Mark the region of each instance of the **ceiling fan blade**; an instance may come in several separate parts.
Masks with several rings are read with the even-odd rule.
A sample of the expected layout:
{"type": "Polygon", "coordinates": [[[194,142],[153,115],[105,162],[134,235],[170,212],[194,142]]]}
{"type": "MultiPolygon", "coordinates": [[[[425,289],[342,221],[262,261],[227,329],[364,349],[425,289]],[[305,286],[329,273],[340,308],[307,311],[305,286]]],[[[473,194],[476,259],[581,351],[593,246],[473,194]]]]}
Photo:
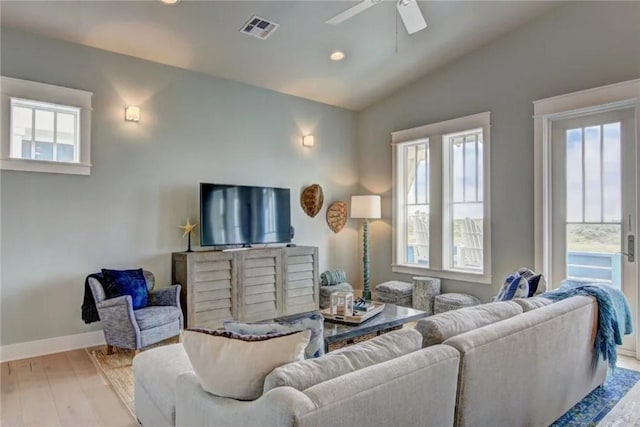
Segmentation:
{"type": "Polygon", "coordinates": [[[360,13],[373,6],[377,4],[381,0],[363,0],[363,1],[352,7],[331,18],[324,22],[327,24],[336,25],[341,23],[360,13]]]}
{"type": "Polygon", "coordinates": [[[427,25],[422,13],[416,0],[399,0],[397,4],[397,9],[403,22],[408,34],[413,34],[427,27],[427,25]]]}

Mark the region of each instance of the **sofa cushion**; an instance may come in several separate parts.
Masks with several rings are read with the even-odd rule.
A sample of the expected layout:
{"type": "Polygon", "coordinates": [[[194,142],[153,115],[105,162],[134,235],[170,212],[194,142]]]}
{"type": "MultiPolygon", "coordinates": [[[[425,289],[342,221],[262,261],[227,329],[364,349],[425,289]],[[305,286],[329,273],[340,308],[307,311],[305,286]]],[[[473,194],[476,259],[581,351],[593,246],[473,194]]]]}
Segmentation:
{"type": "Polygon", "coordinates": [[[320,383],[363,368],[383,362],[420,349],[422,336],[413,329],[403,329],[388,333],[364,342],[337,350],[315,359],[308,359],[300,362],[288,364],[275,369],[265,378],[263,392],[282,386],[289,386],[301,391],[320,383]]]}
{"type": "Polygon", "coordinates": [[[143,391],[162,414],[172,425],[175,421],[175,389],[177,377],[184,373],[193,371],[191,365],[182,344],[173,344],[142,351],[133,360],[133,369],[137,395],[143,391]]]}
{"type": "Polygon", "coordinates": [[[171,323],[179,320],[181,313],[180,309],[174,306],[148,306],[134,311],[134,315],[140,329],[142,330],[146,330],[171,323]]]}
{"type": "Polygon", "coordinates": [[[553,301],[547,298],[541,297],[533,297],[529,298],[517,298],[512,301],[517,302],[522,308],[524,312],[527,312],[535,309],[540,308],[553,303],[553,301]]]}
{"type": "Polygon", "coordinates": [[[304,351],[311,333],[307,330],[288,334],[259,337],[252,337],[237,335],[227,332],[200,330],[186,330],[183,336],[183,344],[200,384],[205,391],[221,397],[227,397],[240,400],[254,400],[261,396],[265,377],[274,369],[282,365],[304,359],[304,351]]]}
{"type": "Polygon", "coordinates": [[[250,323],[228,320],[224,320],[224,329],[235,334],[261,336],[303,331],[307,330],[311,331],[311,336],[308,344],[305,349],[305,358],[311,358],[318,357],[324,354],[324,340],[323,335],[324,317],[318,312],[313,312],[286,319],[282,319],[272,322],[264,322],[250,323]]]}
{"type": "Polygon", "coordinates": [[[126,295],[130,295],[132,299],[132,304],[134,310],[147,306],[149,293],[144,273],[142,269],[126,270],[116,270],[102,269],[103,280],[105,293],[107,298],[112,298],[126,295]]]}
{"type": "Polygon", "coordinates": [[[441,343],[449,338],[483,326],[503,320],[514,316],[523,312],[522,307],[518,304],[512,301],[506,301],[483,304],[476,306],[463,308],[438,314],[419,320],[416,325],[416,330],[423,335],[422,346],[425,347],[441,343]]]}

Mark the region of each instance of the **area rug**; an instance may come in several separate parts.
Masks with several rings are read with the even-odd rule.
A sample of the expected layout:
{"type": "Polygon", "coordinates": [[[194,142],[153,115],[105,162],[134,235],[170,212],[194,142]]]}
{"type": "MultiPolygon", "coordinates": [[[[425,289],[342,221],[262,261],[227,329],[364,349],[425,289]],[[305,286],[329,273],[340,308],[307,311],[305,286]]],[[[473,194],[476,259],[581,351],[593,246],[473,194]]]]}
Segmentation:
{"type": "MultiPolygon", "coordinates": [[[[97,349],[88,349],[86,350],[98,370],[110,384],[120,399],[135,418],[134,391],[134,381],[132,367],[132,362],[134,355],[133,351],[124,349],[114,348],[113,354],[107,355],[105,346],[97,349]]],[[[179,342],[177,338],[173,338],[145,348],[144,352],[148,349],[179,342]]]]}
{"type": "Polygon", "coordinates": [[[598,427],[640,427],[640,380],[626,395],[602,420],[598,425],[598,427]]]}
{"type": "Polygon", "coordinates": [[[616,368],[613,374],[608,377],[602,387],[597,388],[593,391],[561,417],[552,424],[551,427],[566,427],[570,426],[581,427],[589,427],[596,426],[640,380],[640,372],[620,368],[616,368]]]}
{"type": "Polygon", "coordinates": [[[133,353],[131,351],[119,349],[114,349],[114,353],[110,355],[106,355],[106,349],[100,349],[91,350],[87,349],[88,354],[100,372],[110,384],[120,399],[135,418],[134,401],[134,386],[132,366],[133,353]]]}

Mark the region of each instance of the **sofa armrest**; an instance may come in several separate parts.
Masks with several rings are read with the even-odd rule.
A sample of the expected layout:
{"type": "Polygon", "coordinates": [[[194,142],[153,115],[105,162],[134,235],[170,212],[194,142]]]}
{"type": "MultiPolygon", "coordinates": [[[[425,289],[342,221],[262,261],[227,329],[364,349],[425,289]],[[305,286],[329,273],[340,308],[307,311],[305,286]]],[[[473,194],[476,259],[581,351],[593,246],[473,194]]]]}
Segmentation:
{"type": "Polygon", "coordinates": [[[256,400],[252,401],[242,401],[213,395],[203,390],[194,372],[188,372],[179,376],[176,383],[176,426],[244,426],[279,427],[294,426],[298,418],[315,409],[315,405],[305,394],[290,387],[279,387],[266,393],[256,400]]]}
{"type": "Polygon", "coordinates": [[[124,295],[122,296],[106,299],[96,304],[96,305],[99,310],[102,309],[114,308],[120,306],[126,307],[130,306],[132,309],[132,299],[130,295],[124,295]]]}
{"type": "Polygon", "coordinates": [[[163,288],[154,290],[149,293],[149,305],[160,306],[175,306],[180,308],[180,296],[181,286],[178,284],[163,288]]]}
{"type": "Polygon", "coordinates": [[[97,308],[107,344],[125,348],[138,348],[141,346],[140,337],[140,330],[135,317],[132,303],[132,299],[130,295],[123,296],[107,299],[97,304],[97,308]]]}
{"type": "Polygon", "coordinates": [[[606,366],[601,357],[594,366],[593,328],[598,323],[598,306],[594,299],[584,296],[574,296],[569,298],[448,339],[443,343],[457,349],[461,354],[460,383],[458,395],[457,426],[548,426],[603,382],[607,371],[606,366]],[[502,402],[498,411],[495,402],[502,402]]]}
{"type": "Polygon", "coordinates": [[[103,328],[106,335],[116,329],[129,329],[134,330],[139,329],[135,318],[132,301],[132,297],[129,295],[123,295],[123,296],[107,299],[97,304],[100,319],[103,324],[103,328]]]}

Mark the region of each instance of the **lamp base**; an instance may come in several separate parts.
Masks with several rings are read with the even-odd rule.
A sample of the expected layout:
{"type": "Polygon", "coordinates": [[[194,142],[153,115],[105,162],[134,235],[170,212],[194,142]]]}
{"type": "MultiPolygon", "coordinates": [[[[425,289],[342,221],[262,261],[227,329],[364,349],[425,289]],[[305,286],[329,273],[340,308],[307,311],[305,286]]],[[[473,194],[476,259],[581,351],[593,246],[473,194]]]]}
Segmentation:
{"type": "Polygon", "coordinates": [[[363,299],[368,302],[372,301],[371,300],[370,279],[370,269],[369,246],[369,221],[365,217],[363,224],[363,299]]]}

